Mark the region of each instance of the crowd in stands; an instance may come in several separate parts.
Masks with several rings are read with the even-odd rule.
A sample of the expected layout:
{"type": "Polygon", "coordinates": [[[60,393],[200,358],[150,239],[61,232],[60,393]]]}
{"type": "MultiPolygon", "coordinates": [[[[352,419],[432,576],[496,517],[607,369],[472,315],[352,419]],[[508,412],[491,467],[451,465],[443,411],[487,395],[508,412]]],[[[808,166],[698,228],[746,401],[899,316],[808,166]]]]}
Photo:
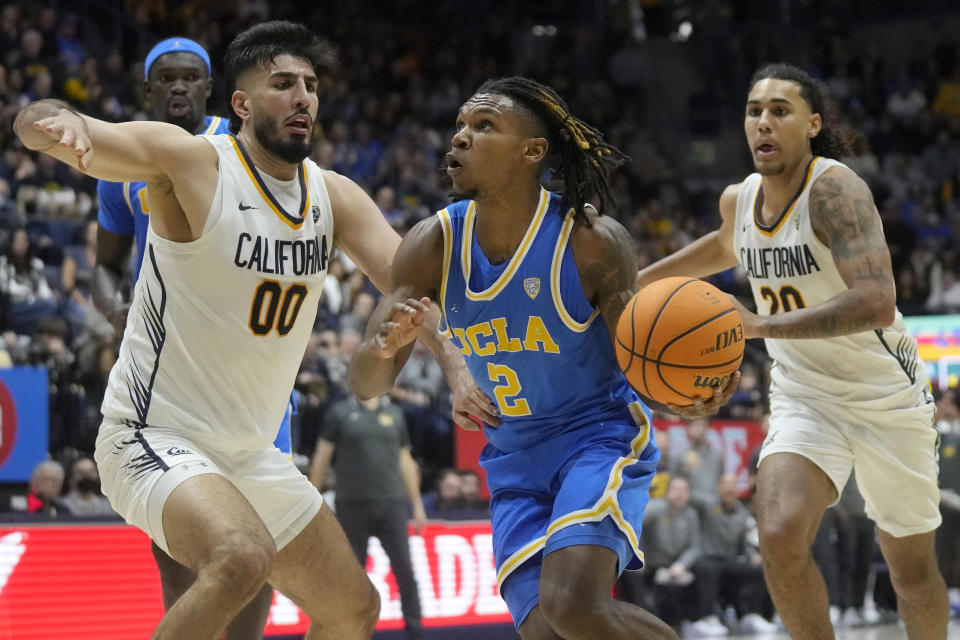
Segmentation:
{"type": "MultiPolygon", "coordinates": [[[[693,27],[689,41],[673,44],[684,75],[676,86],[697,87],[685,97],[686,120],[659,120],[662,85],[654,81],[659,62],[650,43],[674,37],[679,19],[667,7],[686,3],[653,3],[638,14],[627,1],[559,2],[548,10],[523,3],[462,2],[428,3],[398,0],[387,10],[371,0],[303,8],[299,3],[243,0],[236,3],[156,2],[86,2],[81,14],[70,3],[9,1],[0,12],[0,366],[36,365],[50,372],[50,454],[70,468],[67,486],[60,462],[43,462],[19,510],[99,514],[87,461],[101,417],[99,407],[119,338],[90,302],[90,274],[96,257],[96,181],[41,154],[25,151],[11,133],[12,118],[28,101],[49,97],[65,99],[90,115],[112,121],[147,118],[142,86],[144,53],[161,38],[181,33],[202,43],[210,50],[215,86],[208,113],[226,114],[221,68],[223,49],[237,31],[268,17],[304,21],[334,41],[340,52],[342,73],[323,82],[312,158],[322,167],[347,175],[367,190],[392,226],[402,233],[449,202],[440,167],[459,105],[488,76],[526,74],[555,86],[577,115],[597,126],[634,161],[613,176],[618,218],[634,236],[641,265],[658,259],[718,226],[715,202],[725,184],[738,181],[751,170],[742,137],[722,134],[739,130],[749,74],[762,62],[781,59],[801,65],[827,84],[852,147],[844,161],[868,181],[883,219],[897,282],[898,305],[905,314],[960,312],[960,45],[954,32],[930,28],[933,36],[911,43],[908,56],[894,55],[879,42],[853,48],[856,21],[842,19],[858,2],[793,3],[789,24],[766,3],[723,0],[690,4],[681,17],[693,27]],[[686,156],[713,147],[717,160],[695,164],[686,156]],[[716,145],[735,139],[733,149],[716,145]]],[[[644,523],[648,557],[658,559],[632,589],[654,594],[648,605],[668,616],[707,628],[733,617],[760,629],[771,613],[759,576],[749,508],[730,492],[722,458],[706,437],[708,424],[695,422],[688,429],[689,446],[683,453],[664,451],[665,478],[644,523]]],[[[376,290],[342,253],[332,258],[322,300],[296,382],[298,405],[292,440],[298,461],[305,462],[322,432],[324,412],[347,394],[347,365],[376,303],[376,290]]],[[[437,363],[419,345],[390,395],[406,415],[414,455],[423,468],[428,516],[444,518],[484,515],[474,476],[453,470],[451,398],[437,363]]],[[[749,344],[739,389],[721,416],[758,420],[764,417],[770,365],[761,344],[749,344]]],[[[749,301],[744,273],[733,269],[714,281],[749,301]]],[[[960,438],[960,415],[951,391],[940,413],[960,438]]],[[[844,525],[856,530],[857,514],[826,518],[833,543],[844,525]]],[[[855,609],[865,587],[854,586],[853,597],[830,590],[838,609],[855,609]]],[[[952,588],[960,585],[955,558],[952,566],[952,588]]]]}

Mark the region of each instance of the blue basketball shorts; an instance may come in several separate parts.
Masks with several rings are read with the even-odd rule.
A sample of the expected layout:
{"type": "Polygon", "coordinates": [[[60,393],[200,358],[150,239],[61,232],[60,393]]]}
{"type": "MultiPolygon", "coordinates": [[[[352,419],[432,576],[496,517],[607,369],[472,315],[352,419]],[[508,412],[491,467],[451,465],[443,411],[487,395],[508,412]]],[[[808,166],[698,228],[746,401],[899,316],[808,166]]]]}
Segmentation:
{"type": "Polygon", "coordinates": [[[649,410],[640,403],[633,403],[618,421],[608,419],[561,435],[523,450],[505,453],[488,444],[480,456],[491,494],[491,513],[494,556],[501,593],[518,628],[538,602],[539,580],[543,557],[556,550],[576,545],[596,545],[611,548],[618,556],[617,574],[643,567],[643,555],[639,547],[642,521],[660,454],[653,437],[649,410]]]}

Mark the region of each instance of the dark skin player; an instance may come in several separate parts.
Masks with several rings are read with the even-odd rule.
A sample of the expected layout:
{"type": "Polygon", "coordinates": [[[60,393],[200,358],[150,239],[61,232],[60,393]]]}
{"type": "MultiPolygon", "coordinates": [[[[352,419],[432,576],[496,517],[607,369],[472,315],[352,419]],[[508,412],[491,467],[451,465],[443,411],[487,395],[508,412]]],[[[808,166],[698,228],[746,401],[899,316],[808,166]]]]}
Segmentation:
{"type": "MultiPolygon", "coordinates": [[[[447,160],[455,197],[476,201],[475,237],[491,264],[505,263],[515,254],[536,211],[540,192],[540,178],[551,153],[546,130],[552,126],[508,94],[478,92],[461,107],[447,160]]],[[[638,606],[611,598],[611,587],[618,575],[618,555],[608,547],[583,544],[555,550],[544,557],[539,583],[539,602],[518,628],[524,640],[599,638],[611,639],[674,639],[678,636],[666,624],[638,606]]],[[[351,367],[350,384],[358,395],[374,395],[388,389],[402,366],[428,310],[429,301],[438,299],[444,267],[444,240],[440,221],[435,216],[421,222],[404,238],[393,264],[393,292],[385,296],[371,320],[366,340],[356,351],[351,367]]],[[[612,341],[618,319],[635,290],[636,260],[631,237],[613,218],[599,215],[594,207],[580,205],[570,240],[584,295],[603,316],[612,341]]],[[[615,153],[585,141],[581,147],[601,157],[615,153]]],[[[724,388],[708,406],[726,401],[736,384],[724,388]]],[[[556,114],[562,110],[557,101],[549,101],[556,114]]]]}

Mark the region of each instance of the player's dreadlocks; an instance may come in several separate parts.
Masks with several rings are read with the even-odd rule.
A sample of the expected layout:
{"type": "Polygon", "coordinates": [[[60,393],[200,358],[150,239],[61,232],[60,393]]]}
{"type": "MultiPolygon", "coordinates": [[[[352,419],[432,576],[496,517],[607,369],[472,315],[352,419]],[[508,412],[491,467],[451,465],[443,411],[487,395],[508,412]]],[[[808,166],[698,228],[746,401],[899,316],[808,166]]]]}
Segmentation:
{"type": "Polygon", "coordinates": [[[528,78],[514,76],[488,80],[475,92],[501,95],[512,98],[529,111],[538,120],[549,143],[552,173],[563,180],[565,205],[575,209],[576,214],[589,224],[584,211],[585,204],[595,197],[599,200],[596,204],[599,212],[603,213],[608,206],[615,207],[608,176],[612,170],[629,159],[622,151],[604,141],[602,132],[572,115],[563,99],[551,88],[528,78]]]}
{"type": "Polygon", "coordinates": [[[794,82],[800,86],[800,95],[807,103],[813,113],[819,113],[823,121],[819,132],[811,141],[811,150],[814,155],[838,160],[849,153],[849,143],[839,124],[839,118],[825,86],[800,68],[786,63],[771,63],[754,72],[749,84],[751,88],[761,80],[769,78],[794,82]]]}

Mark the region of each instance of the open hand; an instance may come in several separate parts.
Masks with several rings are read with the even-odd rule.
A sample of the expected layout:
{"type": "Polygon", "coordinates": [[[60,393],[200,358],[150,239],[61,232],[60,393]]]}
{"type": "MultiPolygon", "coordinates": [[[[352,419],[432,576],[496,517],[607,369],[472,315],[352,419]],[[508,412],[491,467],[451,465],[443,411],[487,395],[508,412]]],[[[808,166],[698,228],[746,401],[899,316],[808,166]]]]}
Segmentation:
{"type": "Polygon", "coordinates": [[[78,168],[85,173],[93,159],[94,152],[92,144],[87,133],[86,123],[80,116],[67,110],[63,110],[55,116],[44,118],[34,123],[32,127],[48,136],[52,140],[51,148],[56,145],[62,146],[72,151],[78,157],[78,168]]]}

